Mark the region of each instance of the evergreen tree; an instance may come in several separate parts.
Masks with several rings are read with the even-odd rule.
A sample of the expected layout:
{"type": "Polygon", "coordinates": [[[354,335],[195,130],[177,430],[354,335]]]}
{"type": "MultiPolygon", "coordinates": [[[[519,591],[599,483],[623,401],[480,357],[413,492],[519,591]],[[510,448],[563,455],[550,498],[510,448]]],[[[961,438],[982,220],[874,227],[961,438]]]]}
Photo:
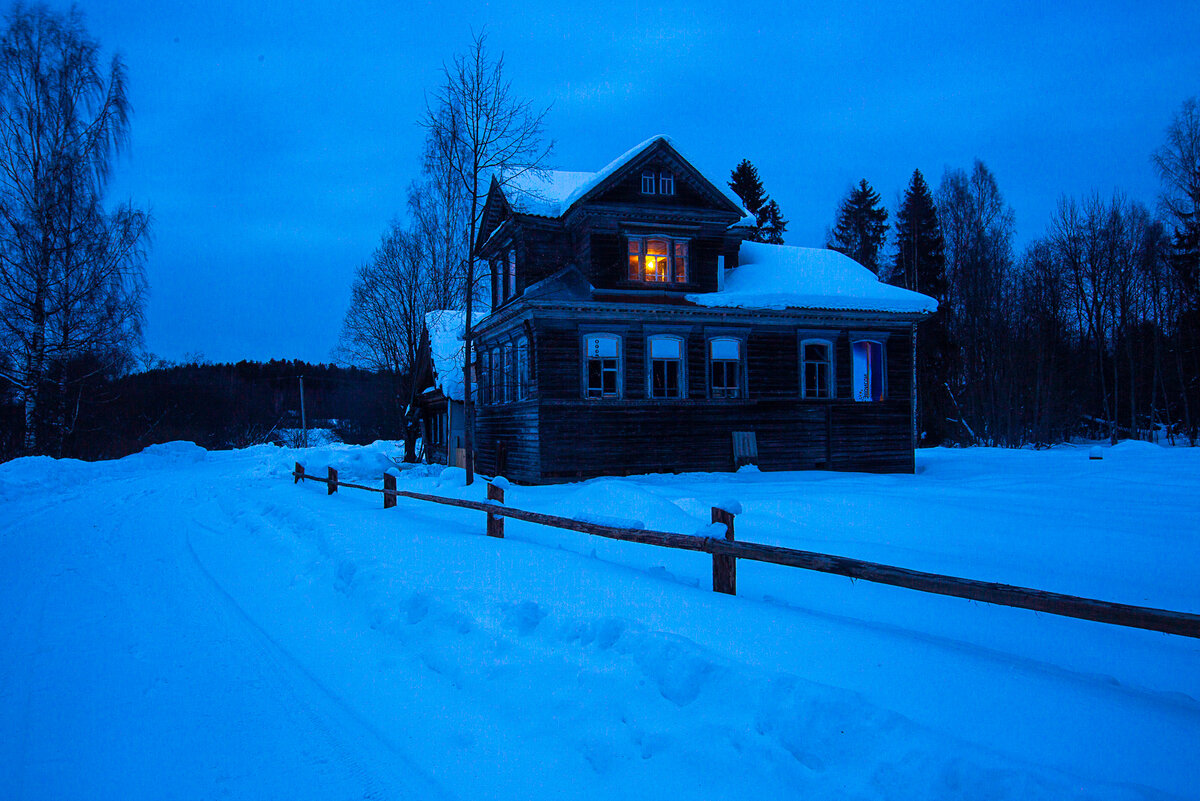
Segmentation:
{"type": "Polygon", "coordinates": [[[769,198],[764,189],[755,167],[748,159],[743,159],[732,172],[729,184],[730,189],[735,192],[748,212],[755,218],[756,222],[748,239],[751,241],[778,244],[783,244],[783,235],[788,223],[783,217],[777,202],[769,198]]]}
{"type": "Polygon", "coordinates": [[[864,178],[858,186],[850,190],[839,206],[835,227],[829,235],[826,246],[849,256],[875,273],[880,273],[879,252],[886,238],[888,212],[880,204],[880,197],[864,178]]]}
{"type": "Polygon", "coordinates": [[[762,241],[772,244],[784,244],[783,235],[788,223],[783,217],[780,209],[776,201],[772,199],[765,205],[763,218],[759,223],[763,238],[755,241],[762,241]]]}
{"type": "Polygon", "coordinates": [[[950,344],[946,320],[949,284],[947,279],[943,237],[932,195],[920,171],[915,169],[896,216],[895,224],[897,248],[888,283],[928,295],[939,302],[938,310],[918,324],[916,348],[918,445],[938,446],[947,438],[946,419],[951,412],[946,385],[951,377],[953,351],[950,344]]]}

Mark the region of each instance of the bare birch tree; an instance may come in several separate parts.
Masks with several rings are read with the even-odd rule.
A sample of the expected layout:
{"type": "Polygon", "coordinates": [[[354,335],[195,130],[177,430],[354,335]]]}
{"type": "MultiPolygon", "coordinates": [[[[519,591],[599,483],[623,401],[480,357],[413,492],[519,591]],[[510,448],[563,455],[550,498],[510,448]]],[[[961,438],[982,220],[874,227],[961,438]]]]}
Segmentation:
{"type": "Polygon", "coordinates": [[[428,106],[423,122],[434,145],[433,150],[446,176],[461,187],[469,211],[466,241],[464,363],[465,436],[464,445],[468,485],[474,479],[474,407],[470,377],[472,373],[472,330],[479,224],[491,176],[495,176],[502,184],[541,168],[553,145],[545,141],[543,122],[548,109],[536,109],[530,102],[516,97],[504,72],[504,56],[493,58],[487,49],[485,34],[478,34],[465,54],[457,56],[443,69],[444,83],[428,106]]]}
{"type": "MultiPolygon", "coordinates": [[[[140,341],[142,306],[145,284],[142,256],[148,229],[147,215],[128,206],[110,214],[102,207],[103,194],[115,157],[128,136],[129,107],[123,62],[115,55],[106,70],[100,64],[100,45],[87,34],[81,13],[76,8],[63,15],[42,6],[16,6],[9,16],[0,46],[0,316],[0,346],[5,352],[3,378],[14,386],[23,411],[24,449],[31,454],[44,448],[37,435],[49,369],[85,352],[111,359],[127,355],[140,341]]],[[[61,437],[64,419],[53,422],[61,437]]]]}

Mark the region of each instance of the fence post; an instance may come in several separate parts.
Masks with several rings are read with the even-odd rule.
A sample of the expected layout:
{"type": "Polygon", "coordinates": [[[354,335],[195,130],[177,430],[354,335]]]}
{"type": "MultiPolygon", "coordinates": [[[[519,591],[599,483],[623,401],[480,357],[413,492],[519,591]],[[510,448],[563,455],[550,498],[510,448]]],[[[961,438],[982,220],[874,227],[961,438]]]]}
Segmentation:
{"type": "MultiPolygon", "coordinates": [[[[736,558],[729,555],[713,554],[713,591],[729,594],[736,595],[736,558]]],[[[734,514],[722,508],[712,507],[711,511],[713,523],[723,523],[726,527],[726,533],[725,537],[727,541],[734,541],[734,514]]]]}
{"type": "Polygon", "coordinates": [[[305,476],[304,466],[300,463],[296,462],[293,476],[294,478],[294,484],[299,482],[306,477],[305,476]]]}
{"type": "Polygon", "coordinates": [[[336,469],[331,466],[328,469],[328,479],[327,494],[331,495],[337,492],[338,488],[338,473],[336,469]]]}
{"type": "MultiPolygon", "coordinates": [[[[499,516],[494,515],[489,512],[487,518],[487,528],[486,532],[488,536],[500,538],[504,538],[504,518],[499,516]]],[[[487,500],[494,501],[500,503],[504,503],[504,490],[495,484],[489,483],[487,487],[487,500]]]]}
{"type": "Polygon", "coordinates": [[[397,487],[396,476],[386,472],[383,477],[384,490],[383,497],[383,502],[384,508],[391,508],[396,506],[397,496],[394,494],[397,487]]]}

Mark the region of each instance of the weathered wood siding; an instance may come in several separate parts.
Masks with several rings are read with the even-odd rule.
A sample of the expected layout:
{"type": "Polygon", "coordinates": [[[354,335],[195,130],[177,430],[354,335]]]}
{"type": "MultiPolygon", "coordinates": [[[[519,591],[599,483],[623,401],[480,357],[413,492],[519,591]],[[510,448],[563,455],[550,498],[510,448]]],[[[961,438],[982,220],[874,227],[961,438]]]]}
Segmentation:
{"type": "Polygon", "coordinates": [[[525,482],[539,481],[541,472],[539,446],[540,436],[539,409],[536,400],[525,400],[510,403],[477,407],[476,419],[476,470],[485,475],[503,475],[514,480],[525,482]]]}
{"type": "Polygon", "coordinates": [[[732,435],[736,430],[756,433],[760,467],[765,470],[829,469],[911,473],[910,340],[896,331],[887,338],[888,400],[861,404],[850,399],[851,358],[848,331],[836,334],[835,374],[839,397],[831,400],[800,399],[799,335],[794,325],[750,326],[747,337],[747,398],[708,400],[706,336],[714,331],[701,324],[671,328],[671,332],[684,336],[687,343],[687,399],[648,399],[644,337],[663,328],[631,319],[610,318],[607,322],[590,318],[581,323],[568,319],[543,319],[536,322],[533,348],[537,390],[535,400],[483,408],[479,416],[480,471],[495,470],[496,442],[504,440],[508,459],[504,474],[517,481],[561,481],[600,475],[733,469],[732,435]],[[582,397],[581,335],[605,330],[623,336],[623,397],[619,400],[587,400],[582,397]]]}

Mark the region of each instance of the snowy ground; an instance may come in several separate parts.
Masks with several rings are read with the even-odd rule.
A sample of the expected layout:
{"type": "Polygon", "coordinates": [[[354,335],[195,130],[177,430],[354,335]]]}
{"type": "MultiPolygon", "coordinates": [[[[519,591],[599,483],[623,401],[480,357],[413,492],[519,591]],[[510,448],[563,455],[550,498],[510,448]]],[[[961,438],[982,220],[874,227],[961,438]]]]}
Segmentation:
{"type": "MultiPolygon", "coordinates": [[[[107,464],[25,458],[0,467],[0,797],[17,799],[381,798],[879,798],[912,799],[1200,798],[1200,641],[1042,615],[755,563],[738,564],[738,598],[711,593],[711,558],[507,521],[506,540],[485,538],[483,514],[405,500],[384,511],[378,495],[346,490],[329,499],[320,484],[293,485],[287,475],[297,457],[314,473],[333,463],[345,479],[379,482],[390,448],[334,446],[298,452],[268,446],[218,454],[176,442],[107,464]]],[[[636,518],[653,528],[692,533],[705,525],[713,502],[739,499],[738,537],[1122,602],[1200,613],[1200,451],[1128,443],[1088,462],[1086,449],[921,452],[915,477],[819,473],[656,476],[508,490],[509,504],[561,514],[636,518]]],[[[420,468],[400,478],[402,488],[481,499],[483,491],[420,468]]]]}

